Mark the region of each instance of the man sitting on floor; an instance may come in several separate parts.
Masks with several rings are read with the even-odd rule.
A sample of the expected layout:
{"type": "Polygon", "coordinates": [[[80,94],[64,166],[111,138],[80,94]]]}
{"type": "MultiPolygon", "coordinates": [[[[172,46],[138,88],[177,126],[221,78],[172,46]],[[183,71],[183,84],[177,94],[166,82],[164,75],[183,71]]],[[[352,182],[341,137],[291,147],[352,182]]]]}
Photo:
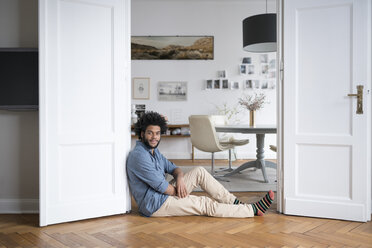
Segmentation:
{"type": "Polygon", "coordinates": [[[130,189],[138,206],[140,213],[148,217],[199,215],[204,215],[218,217],[235,217],[240,218],[245,217],[262,216],[270,206],[274,199],[274,194],[271,190],[258,202],[251,204],[247,204],[240,201],[232,194],[202,167],[198,167],[184,174],[181,169],[164,157],[157,148],[161,139],[161,134],[166,133],[167,127],[165,118],[156,112],[146,112],[138,121],[135,125],[135,132],[139,138],[134,149],[130,152],[127,162],[127,171],[130,189]],[[190,195],[191,192],[199,186],[211,197],[190,195]],[[170,183],[165,180],[166,173],[171,174],[174,178],[170,183]]]}

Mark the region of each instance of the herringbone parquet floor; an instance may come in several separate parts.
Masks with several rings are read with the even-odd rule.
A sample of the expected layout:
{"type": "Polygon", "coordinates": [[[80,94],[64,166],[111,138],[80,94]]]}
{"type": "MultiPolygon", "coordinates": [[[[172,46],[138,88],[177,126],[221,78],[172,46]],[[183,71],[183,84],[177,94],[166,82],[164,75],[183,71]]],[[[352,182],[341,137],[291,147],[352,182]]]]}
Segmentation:
{"type": "MultiPolygon", "coordinates": [[[[0,215],[0,248],[7,247],[96,247],[104,248],[109,247],[372,247],[372,222],[363,223],[303,217],[287,216],[276,213],[275,203],[265,216],[245,219],[214,218],[201,216],[154,218],[142,217],[138,214],[136,204],[132,201],[133,211],[129,214],[106,217],[56,225],[40,228],[39,224],[38,215],[0,215]]],[[[260,199],[264,193],[243,192],[234,194],[246,202],[254,202],[260,199]]],[[[176,165],[207,165],[211,161],[203,161],[177,160],[176,165]]],[[[204,193],[192,193],[200,196],[204,193]]],[[[242,161],[236,161],[237,166],[242,161]]],[[[224,163],[224,161],[217,161],[217,163],[224,163]]]]}
{"type": "MultiPolygon", "coordinates": [[[[312,218],[288,216],[277,214],[274,207],[265,216],[245,219],[226,219],[200,216],[180,217],[152,218],[140,217],[134,204],[133,212],[129,214],[106,217],[56,225],[40,228],[38,226],[38,215],[0,215],[0,247],[126,247],[372,247],[372,222],[362,223],[312,218]]],[[[235,193],[244,201],[256,201],[263,193],[235,193]]]]}

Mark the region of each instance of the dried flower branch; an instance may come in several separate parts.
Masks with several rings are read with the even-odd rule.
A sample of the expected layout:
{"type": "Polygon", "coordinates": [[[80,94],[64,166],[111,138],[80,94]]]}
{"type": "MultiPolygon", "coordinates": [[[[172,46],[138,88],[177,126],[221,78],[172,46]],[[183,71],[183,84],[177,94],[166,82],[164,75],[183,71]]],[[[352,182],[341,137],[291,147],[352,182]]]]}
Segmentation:
{"type": "Polygon", "coordinates": [[[239,104],[244,107],[250,111],[255,111],[260,109],[264,107],[266,96],[264,93],[260,93],[260,94],[255,93],[255,95],[245,95],[241,98],[239,98],[239,104]]]}
{"type": "Polygon", "coordinates": [[[239,112],[239,110],[237,106],[231,107],[230,108],[226,102],[224,102],[221,106],[215,105],[215,106],[217,110],[218,114],[226,116],[226,118],[230,121],[234,121],[232,120],[236,119],[236,116],[239,112]]]}

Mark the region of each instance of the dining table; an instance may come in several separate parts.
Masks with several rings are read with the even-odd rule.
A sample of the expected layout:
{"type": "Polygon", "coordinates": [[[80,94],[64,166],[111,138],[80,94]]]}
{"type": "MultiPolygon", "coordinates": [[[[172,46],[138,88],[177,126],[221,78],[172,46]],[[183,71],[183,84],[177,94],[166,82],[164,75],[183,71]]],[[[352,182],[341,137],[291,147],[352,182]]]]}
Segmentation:
{"type": "Polygon", "coordinates": [[[276,163],[269,161],[265,160],[264,152],[264,148],[265,134],[274,134],[278,131],[275,125],[259,125],[251,126],[247,124],[229,124],[227,125],[216,125],[215,128],[216,132],[233,133],[252,134],[256,134],[256,159],[252,161],[245,162],[238,167],[232,171],[224,175],[224,177],[231,176],[244,170],[250,168],[261,169],[263,176],[264,182],[267,183],[269,182],[266,171],[266,167],[272,168],[276,168],[276,163]]]}

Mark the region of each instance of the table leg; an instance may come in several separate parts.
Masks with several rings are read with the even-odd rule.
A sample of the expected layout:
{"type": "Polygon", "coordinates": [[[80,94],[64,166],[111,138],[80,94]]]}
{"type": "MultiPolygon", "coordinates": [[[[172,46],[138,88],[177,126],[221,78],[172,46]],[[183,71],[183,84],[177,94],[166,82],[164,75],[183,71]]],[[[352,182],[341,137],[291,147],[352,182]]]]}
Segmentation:
{"type": "Polygon", "coordinates": [[[257,146],[256,154],[256,158],[258,158],[254,161],[250,161],[243,164],[233,171],[224,175],[225,176],[230,176],[248,168],[254,168],[261,169],[263,174],[264,182],[268,183],[269,182],[267,178],[266,169],[266,167],[276,168],[276,164],[272,162],[264,160],[264,142],[265,134],[256,134],[256,148],[257,146]]]}

